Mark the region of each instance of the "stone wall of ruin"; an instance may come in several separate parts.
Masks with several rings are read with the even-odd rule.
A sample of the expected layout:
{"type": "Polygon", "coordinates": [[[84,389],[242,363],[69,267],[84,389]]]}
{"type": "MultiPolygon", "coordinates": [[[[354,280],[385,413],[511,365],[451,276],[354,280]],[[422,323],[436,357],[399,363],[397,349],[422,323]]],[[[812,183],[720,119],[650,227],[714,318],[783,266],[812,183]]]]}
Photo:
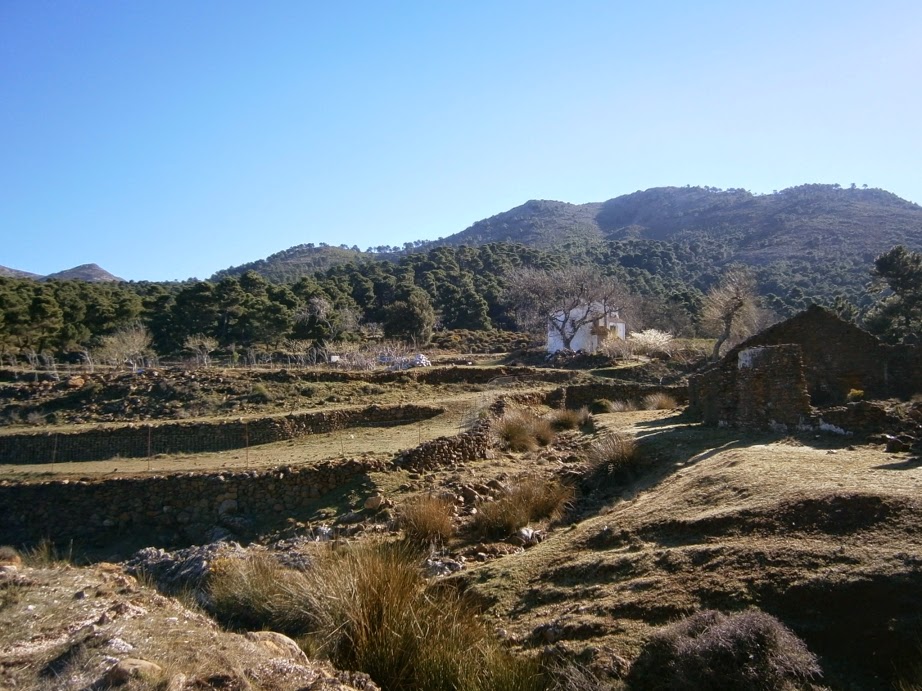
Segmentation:
{"type": "Polygon", "coordinates": [[[704,373],[689,378],[689,412],[706,423],[754,428],[795,427],[805,422],[811,414],[811,409],[800,346],[788,344],[750,348],[733,352],[734,357],[727,356],[719,365],[704,373]]]}

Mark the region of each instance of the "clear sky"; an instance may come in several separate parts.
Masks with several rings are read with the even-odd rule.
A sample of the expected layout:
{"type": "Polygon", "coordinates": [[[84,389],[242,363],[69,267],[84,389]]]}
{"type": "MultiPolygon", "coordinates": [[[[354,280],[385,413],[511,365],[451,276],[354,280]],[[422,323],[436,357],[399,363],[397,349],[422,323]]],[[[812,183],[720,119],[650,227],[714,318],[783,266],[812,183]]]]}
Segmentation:
{"type": "Polygon", "coordinates": [[[869,184],[922,204],[922,4],[917,0],[728,2],[531,0],[347,2],[196,0],[1,0],[0,5],[0,265],[45,274],[92,261],[127,280],[196,278],[306,242],[368,246],[447,236],[533,198],[588,203],[663,184],[741,187],[761,193],[809,182],[869,184]]]}

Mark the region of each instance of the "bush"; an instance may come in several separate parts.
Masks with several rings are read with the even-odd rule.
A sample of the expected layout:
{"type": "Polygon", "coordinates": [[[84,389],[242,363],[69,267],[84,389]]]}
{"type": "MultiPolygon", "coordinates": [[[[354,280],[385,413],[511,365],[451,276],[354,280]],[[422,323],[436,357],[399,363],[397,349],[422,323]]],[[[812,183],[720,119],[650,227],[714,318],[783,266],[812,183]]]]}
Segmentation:
{"type": "Polygon", "coordinates": [[[727,615],[711,610],[704,610],[662,629],[652,636],[632,666],[628,679],[631,688],[646,691],[669,690],[673,691],[759,689],[769,690],[802,688],[822,674],[816,658],[796,635],[772,616],[757,610],[727,615]]]}
{"type": "Polygon", "coordinates": [[[648,329],[639,332],[635,332],[629,335],[628,340],[634,354],[647,355],[658,353],[670,354],[673,346],[673,335],[667,332],[660,331],[656,329],[648,329]]]}
{"type": "Polygon", "coordinates": [[[272,402],[273,398],[267,387],[263,384],[257,383],[252,386],[251,391],[248,397],[248,400],[253,403],[267,403],[272,402]]]}
{"type": "Polygon", "coordinates": [[[253,615],[264,617],[256,626],[303,637],[315,655],[327,655],[337,668],[364,671],[384,690],[428,691],[508,689],[526,691],[539,691],[547,686],[537,662],[508,654],[465,600],[454,588],[429,588],[419,566],[418,552],[405,546],[385,544],[324,551],[309,571],[301,572],[280,567],[267,555],[254,559],[224,560],[211,578],[210,590],[213,601],[237,590],[255,594],[251,584],[265,583],[263,602],[257,604],[248,594],[244,600],[253,615]],[[272,571],[277,583],[266,583],[265,574],[272,571]]]}
{"type": "Polygon", "coordinates": [[[633,401],[627,400],[619,400],[617,401],[611,402],[609,412],[615,413],[635,411],[638,409],[637,405],[633,401]]]}
{"type": "Polygon", "coordinates": [[[592,474],[600,473],[609,475],[617,473],[634,465],[639,459],[639,453],[637,443],[633,437],[616,432],[607,432],[595,440],[590,447],[588,454],[588,459],[592,474]]]}
{"type": "Polygon", "coordinates": [[[649,410],[664,410],[677,408],[678,404],[674,397],[666,393],[651,393],[644,397],[643,402],[644,409],[649,410]]]}
{"type": "Polygon", "coordinates": [[[516,452],[533,451],[540,445],[549,445],[553,440],[555,435],[553,427],[549,420],[539,417],[530,411],[520,410],[511,410],[493,423],[493,431],[502,446],[511,451],[516,452]]]}
{"type": "Polygon", "coordinates": [[[597,399],[590,404],[589,409],[593,414],[604,414],[614,412],[612,401],[607,399],[597,399]]]}
{"type": "Polygon", "coordinates": [[[583,407],[578,410],[562,409],[554,412],[551,417],[551,423],[555,429],[559,430],[572,429],[577,429],[585,426],[591,421],[591,417],[588,407],[583,407]]]}
{"type": "Polygon", "coordinates": [[[430,495],[404,505],[401,509],[398,516],[398,522],[408,540],[414,543],[425,545],[434,543],[443,544],[451,538],[455,531],[452,502],[445,498],[430,495]]]}
{"type": "Polygon", "coordinates": [[[847,395],[847,402],[854,402],[863,400],[865,398],[865,394],[864,390],[851,388],[847,395]]]}
{"type": "Polygon", "coordinates": [[[516,484],[508,494],[496,501],[481,504],[475,517],[473,526],[476,533],[484,537],[501,538],[508,537],[535,520],[559,518],[573,497],[573,489],[557,480],[545,480],[537,478],[526,478],[516,484]]]}
{"type": "Polygon", "coordinates": [[[633,355],[633,350],[632,343],[626,339],[622,339],[612,335],[605,339],[599,346],[599,352],[605,356],[612,359],[619,359],[628,358],[633,355]]]}

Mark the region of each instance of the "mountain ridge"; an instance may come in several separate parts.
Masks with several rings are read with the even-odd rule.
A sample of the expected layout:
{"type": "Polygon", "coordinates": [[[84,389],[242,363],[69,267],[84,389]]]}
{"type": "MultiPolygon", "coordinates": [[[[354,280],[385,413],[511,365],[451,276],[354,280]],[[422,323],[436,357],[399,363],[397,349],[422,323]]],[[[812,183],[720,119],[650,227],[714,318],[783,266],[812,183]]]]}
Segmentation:
{"type": "Polygon", "coordinates": [[[913,249],[922,249],[922,207],[881,189],[819,184],[806,184],[767,194],[754,194],[742,188],[719,189],[714,187],[655,187],[615,197],[606,201],[577,204],[553,200],[532,200],[482,220],[457,233],[438,240],[406,243],[404,249],[384,247],[385,252],[361,252],[358,248],[300,245],[274,254],[267,258],[215,273],[214,279],[253,269],[269,278],[295,277],[350,261],[391,259],[440,246],[483,245],[496,242],[518,243],[542,249],[580,250],[606,241],[647,240],[683,243],[718,242],[726,248],[729,260],[756,266],[803,260],[820,261],[826,259],[868,265],[874,257],[899,243],[913,249]]]}
{"type": "Polygon", "coordinates": [[[94,263],[88,263],[50,274],[42,275],[2,266],[0,266],[0,277],[31,279],[39,281],[60,280],[78,280],[88,282],[126,282],[123,278],[117,277],[94,263]]]}

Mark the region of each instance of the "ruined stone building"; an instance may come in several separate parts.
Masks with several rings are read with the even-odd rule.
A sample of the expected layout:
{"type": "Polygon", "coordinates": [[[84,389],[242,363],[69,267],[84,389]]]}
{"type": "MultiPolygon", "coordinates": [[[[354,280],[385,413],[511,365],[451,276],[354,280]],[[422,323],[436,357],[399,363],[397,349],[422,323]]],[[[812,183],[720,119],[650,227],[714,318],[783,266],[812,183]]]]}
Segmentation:
{"type": "Polygon", "coordinates": [[[752,426],[795,426],[810,413],[811,407],[840,405],[846,402],[851,391],[863,391],[865,399],[906,398],[922,390],[922,349],[911,346],[893,346],[882,343],[874,336],[821,307],[814,305],[800,314],[772,326],[730,350],[722,360],[689,380],[689,410],[706,423],[752,426]]]}

